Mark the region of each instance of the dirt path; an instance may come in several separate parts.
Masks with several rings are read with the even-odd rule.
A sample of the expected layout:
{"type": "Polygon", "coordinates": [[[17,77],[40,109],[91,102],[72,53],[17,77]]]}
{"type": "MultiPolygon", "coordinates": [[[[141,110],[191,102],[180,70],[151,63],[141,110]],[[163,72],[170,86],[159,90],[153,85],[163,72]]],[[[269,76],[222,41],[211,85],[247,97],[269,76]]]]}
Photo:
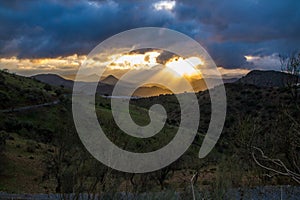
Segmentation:
{"type": "Polygon", "coordinates": [[[59,100],[55,100],[55,101],[47,103],[40,104],[36,105],[27,106],[16,108],[12,108],[8,109],[0,110],[1,113],[7,113],[16,112],[20,112],[24,111],[38,108],[43,107],[55,105],[59,104],[60,102],[59,100]]]}

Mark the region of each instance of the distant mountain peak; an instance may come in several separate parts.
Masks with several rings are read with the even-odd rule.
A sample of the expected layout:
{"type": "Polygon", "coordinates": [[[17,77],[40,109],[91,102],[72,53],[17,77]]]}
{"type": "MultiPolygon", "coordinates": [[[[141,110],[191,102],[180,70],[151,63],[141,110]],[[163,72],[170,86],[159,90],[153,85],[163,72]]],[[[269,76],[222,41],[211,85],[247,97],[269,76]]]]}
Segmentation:
{"type": "Polygon", "coordinates": [[[278,71],[272,70],[265,70],[267,71],[259,70],[252,70],[245,76],[241,78],[236,82],[244,84],[255,85],[261,87],[283,87],[287,86],[288,81],[296,77],[293,76],[293,75],[278,71]]]}
{"type": "Polygon", "coordinates": [[[65,80],[65,79],[57,74],[49,73],[45,74],[39,74],[31,76],[32,77],[38,80],[41,79],[49,79],[47,80],[53,79],[51,80],[55,79],[57,80],[57,79],[61,80],[65,80]]]}
{"type": "Polygon", "coordinates": [[[64,79],[64,78],[56,74],[52,74],[48,73],[49,74],[38,74],[31,77],[33,78],[40,81],[51,85],[58,86],[63,86],[68,88],[72,88],[73,86],[73,81],[64,79]]]}
{"type": "Polygon", "coordinates": [[[120,80],[115,77],[116,76],[110,75],[108,75],[108,76],[101,80],[101,82],[107,84],[112,85],[114,85],[120,80]]]}

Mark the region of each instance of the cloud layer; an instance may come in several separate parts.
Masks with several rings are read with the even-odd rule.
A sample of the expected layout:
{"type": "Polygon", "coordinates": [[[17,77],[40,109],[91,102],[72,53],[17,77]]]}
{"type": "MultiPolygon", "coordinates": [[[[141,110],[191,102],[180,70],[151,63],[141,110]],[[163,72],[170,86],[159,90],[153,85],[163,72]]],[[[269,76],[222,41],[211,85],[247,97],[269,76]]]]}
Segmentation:
{"type": "MultiPolygon", "coordinates": [[[[11,1],[1,1],[0,6],[0,57],[37,58],[77,55],[86,55],[98,44],[105,39],[120,32],[133,28],[148,26],[167,27],[187,34],[205,46],[217,64],[227,68],[257,68],[270,69],[275,65],[274,58],[279,53],[287,53],[300,47],[300,1],[286,0],[263,1],[253,0],[236,0],[228,1],[222,0],[200,1],[187,0],[167,1],[152,0],[148,1],[126,0],[115,1],[111,0],[86,1],[82,0],[69,0],[65,1],[51,0],[40,1],[34,0],[25,2],[13,0],[11,1]],[[259,59],[248,63],[245,55],[263,58],[263,62],[258,62],[259,59]]],[[[279,66],[274,66],[275,70],[279,66]]]]}

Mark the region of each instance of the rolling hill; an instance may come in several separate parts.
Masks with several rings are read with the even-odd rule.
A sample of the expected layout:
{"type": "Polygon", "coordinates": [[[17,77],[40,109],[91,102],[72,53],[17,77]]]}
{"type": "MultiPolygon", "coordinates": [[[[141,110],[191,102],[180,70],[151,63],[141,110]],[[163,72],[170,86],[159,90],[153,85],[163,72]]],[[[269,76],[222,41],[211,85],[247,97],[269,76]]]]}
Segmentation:
{"type": "Polygon", "coordinates": [[[38,74],[31,77],[33,78],[47,84],[55,86],[62,86],[66,88],[70,88],[70,90],[73,86],[73,81],[69,80],[67,80],[56,74],[38,74]]]}
{"type": "MultiPolygon", "coordinates": [[[[45,83],[55,86],[58,86],[66,88],[71,89],[73,88],[74,80],[65,79],[57,74],[39,74],[31,77],[45,83]]],[[[142,97],[157,96],[167,94],[172,94],[171,91],[158,85],[147,85],[140,87],[134,92],[133,96],[142,97]]],[[[119,80],[114,75],[110,75],[106,77],[102,77],[98,84],[97,93],[101,95],[111,96],[114,87],[119,80]]],[[[195,92],[203,91],[207,89],[206,83],[205,83],[204,79],[191,79],[190,82],[195,92]]],[[[83,78],[79,78],[79,83],[83,85],[83,87],[88,87],[89,84],[94,84],[93,80],[98,79],[93,74],[83,78]]],[[[127,82],[122,82],[121,87],[127,88],[131,86],[131,83],[127,82]]],[[[237,80],[233,78],[231,79],[223,79],[223,83],[229,83],[237,80]]],[[[210,78],[206,81],[213,81],[215,80],[210,78]]]]}
{"type": "Polygon", "coordinates": [[[115,85],[119,80],[114,76],[112,75],[110,75],[106,77],[100,80],[102,81],[100,82],[111,85],[115,85]]]}
{"type": "Polygon", "coordinates": [[[250,72],[245,76],[239,79],[237,82],[244,84],[257,85],[255,86],[264,87],[284,87],[288,86],[288,84],[292,82],[296,77],[290,74],[285,73],[283,72],[275,71],[271,70],[267,71],[254,70],[250,72]]]}
{"type": "MultiPolygon", "coordinates": [[[[40,75],[35,75],[31,77],[35,79],[53,86],[58,86],[70,89],[74,88],[73,87],[74,81],[70,80],[67,80],[58,75],[54,74],[38,74],[40,75]]],[[[109,75],[101,80],[98,84],[97,90],[97,94],[109,96],[112,95],[112,92],[115,85],[119,80],[115,77],[113,75],[109,75]]],[[[135,91],[133,95],[135,96],[142,97],[157,96],[161,94],[169,94],[172,92],[168,90],[157,86],[142,86],[135,91]]],[[[83,88],[85,87],[89,87],[89,84],[94,84],[94,82],[82,82],[82,81],[78,83],[81,84],[83,88]]],[[[124,89],[130,86],[130,83],[125,83],[125,82],[120,86],[124,87],[124,89]]]]}
{"type": "Polygon", "coordinates": [[[38,81],[34,79],[20,76],[2,71],[0,71],[0,109],[6,109],[32,105],[41,104],[53,101],[58,98],[57,94],[59,93],[56,87],[52,87],[49,85],[38,81]]]}

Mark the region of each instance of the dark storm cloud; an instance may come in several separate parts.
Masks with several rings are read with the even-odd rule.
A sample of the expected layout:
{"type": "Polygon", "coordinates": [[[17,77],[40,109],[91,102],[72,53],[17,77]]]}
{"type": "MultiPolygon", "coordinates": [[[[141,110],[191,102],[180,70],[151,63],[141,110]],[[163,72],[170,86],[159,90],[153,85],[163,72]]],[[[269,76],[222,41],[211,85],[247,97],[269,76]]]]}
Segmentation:
{"type": "Polygon", "coordinates": [[[160,54],[156,59],[157,63],[164,64],[165,64],[172,58],[180,56],[178,55],[177,55],[171,52],[163,50],[150,48],[146,48],[144,49],[140,49],[134,50],[128,53],[129,54],[144,54],[144,53],[156,51],[160,53],[160,54]]]}
{"type": "Polygon", "coordinates": [[[197,1],[179,0],[175,11],[178,20],[184,21],[188,21],[192,18],[202,25],[202,29],[204,33],[209,33],[208,37],[202,33],[198,34],[197,39],[201,42],[205,44],[212,56],[218,64],[227,67],[237,67],[242,65],[245,61],[244,56],[247,55],[266,56],[275,53],[287,52],[300,47],[300,16],[299,12],[300,6],[300,1],[293,1],[291,0],[283,1],[236,0],[228,1],[223,0],[197,1]]]}
{"type": "Polygon", "coordinates": [[[142,26],[163,26],[171,20],[170,14],[165,12],[157,12],[153,14],[151,4],[136,2],[134,5],[130,2],[123,2],[120,4],[113,1],[69,1],[62,3],[58,1],[31,1],[18,6],[6,3],[1,5],[0,12],[1,32],[0,53],[7,56],[16,55],[19,57],[28,57],[33,56],[42,57],[63,55],[67,55],[75,53],[84,54],[88,53],[93,47],[103,40],[121,31],[142,26]]]}
{"type": "Polygon", "coordinates": [[[199,1],[177,0],[175,8],[171,11],[162,10],[156,11],[152,5],[159,0],[144,1],[132,0],[108,1],[104,0],[82,1],[64,1],[52,0],[40,1],[34,0],[25,2],[15,0],[11,1],[1,1],[0,6],[0,57],[7,56],[30,57],[51,57],[75,54],[86,54],[101,41],[117,33],[132,28],[148,26],[168,27],[185,33],[197,40],[206,48],[218,65],[230,68],[245,66],[245,55],[266,56],[276,53],[287,52],[300,47],[300,1],[286,0],[261,1],[257,0],[234,0],[230,1],[220,0],[199,1]]]}
{"type": "Polygon", "coordinates": [[[179,19],[188,20],[193,18],[201,24],[204,24],[210,27],[210,31],[214,32],[214,37],[220,41],[238,41],[259,42],[268,39],[291,38],[299,38],[299,32],[300,28],[299,24],[300,16],[299,14],[300,2],[291,0],[282,1],[278,0],[276,1],[242,0],[237,0],[227,1],[223,0],[197,1],[188,1],[178,1],[178,5],[176,8],[176,13],[179,19]]]}

